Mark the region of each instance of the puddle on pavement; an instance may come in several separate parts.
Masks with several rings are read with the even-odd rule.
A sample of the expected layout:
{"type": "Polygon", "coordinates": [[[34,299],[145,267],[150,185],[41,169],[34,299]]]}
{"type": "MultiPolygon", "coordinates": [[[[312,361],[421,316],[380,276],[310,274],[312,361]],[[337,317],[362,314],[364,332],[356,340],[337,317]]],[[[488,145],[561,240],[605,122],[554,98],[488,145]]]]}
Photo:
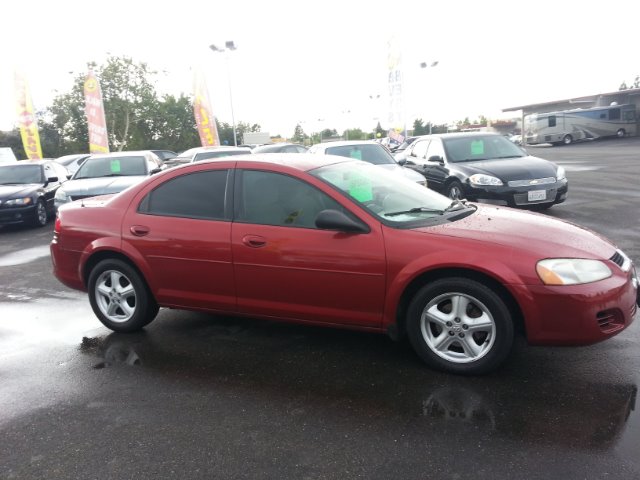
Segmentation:
{"type": "Polygon", "coordinates": [[[49,245],[43,245],[14,252],[0,256],[0,267],[7,266],[14,266],[29,263],[43,257],[46,257],[50,255],[49,245]]]}
{"type": "Polygon", "coordinates": [[[7,354],[30,346],[55,343],[74,344],[88,331],[94,330],[102,325],[95,316],[86,298],[65,300],[48,298],[25,301],[0,303],[1,314],[0,319],[2,330],[7,334],[0,335],[0,352],[7,354]]]}
{"type": "Polygon", "coordinates": [[[101,369],[120,364],[130,366],[139,366],[142,364],[141,360],[133,346],[126,342],[113,341],[113,336],[91,337],[83,337],[79,348],[84,353],[88,353],[96,356],[102,360],[93,366],[94,369],[101,369]]]}
{"type": "Polygon", "coordinates": [[[304,334],[294,346],[278,343],[278,354],[271,352],[272,347],[245,337],[261,337],[261,332],[250,329],[234,342],[226,335],[215,333],[210,337],[184,325],[182,329],[132,334],[111,334],[95,337],[83,337],[79,350],[92,358],[92,368],[144,366],[144,372],[196,382],[206,389],[241,387],[267,399],[284,395],[289,399],[302,398],[307,404],[318,400],[309,399],[308,392],[314,392],[327,404],[338,405],[344,403],[368,418],[395,415],[426,424],[424,428],[444,428],[463,439],[469,436],[488,439],[492,437],[592,451],[623,450],[626,458],[634,458],[640,439],[640,417],[636,414],[637,388],[636,383],[614,384],[593,382],[587,377],[568,383],[522,375],[515,377],[463,378],[438,374],[406,361],[402,354],[386,359],[391,361],[372,370],[368,353],[363,354],[346,339],[341,346],[351,351],[350,362],[341,362],[344,358],[339,345],[336,351],[311,341],[304,334]],[[322,350],[322,364],[308,360],[315,357],[317,348],[322,350]],[[399,382],[398,371],[403,372],[399,382]]]}

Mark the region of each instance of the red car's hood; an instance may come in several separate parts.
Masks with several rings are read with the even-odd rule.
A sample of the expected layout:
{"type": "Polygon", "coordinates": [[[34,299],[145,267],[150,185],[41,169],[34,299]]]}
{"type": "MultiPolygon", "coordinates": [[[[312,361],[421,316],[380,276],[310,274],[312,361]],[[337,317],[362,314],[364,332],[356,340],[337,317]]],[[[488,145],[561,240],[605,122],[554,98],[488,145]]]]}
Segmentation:
{"type": "Polygon", "coordinates": [[[464,219],[433,227],[425,227],[414,229],[419,232],[466,238],[471,238],[518,249],[524,249],[542,258],[556,257],[608,259],[613,255],[616,249],[614,245],[604,238],[585,228],[541,214],[520,211],[508,208],[478,205],[478,211],[464,219]]]}

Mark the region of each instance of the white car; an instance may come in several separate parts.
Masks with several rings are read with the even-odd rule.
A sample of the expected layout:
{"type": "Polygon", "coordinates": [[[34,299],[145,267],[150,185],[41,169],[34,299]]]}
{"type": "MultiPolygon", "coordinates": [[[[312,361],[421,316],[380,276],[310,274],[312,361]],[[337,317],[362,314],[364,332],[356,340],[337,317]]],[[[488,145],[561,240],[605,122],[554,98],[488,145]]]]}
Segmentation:
{"type": "Polygon", "coordinates": [[[190,162],[195,162],[205,160],[221,158],[229,156],[238,155],[251,154],[252,150],[247,147],[221,146],[212,146],[210,147],[198,147],[187,150],[183,152],[179,155],[179,158],[191,158],[190,162]]]}
{"type": "Polygon", "coordinates": [[[77,171],[87,158],[89,158],[90,154],[72,154],[70,155],[66,155],[55,159],[56,162],[62,165],[73,175],[77,171]]]}
{"type": "Polygon", "coordinates": [[[313,154],[334,155],[361,160],[391,171],[401,174],[407,178],[421,185],[426,186],[426,178],[419,173],[411,169],[400,166],[394,159],[387,149],[375,141],[341,141],[316,144],[309,149],[308,153],[313,154]]]}

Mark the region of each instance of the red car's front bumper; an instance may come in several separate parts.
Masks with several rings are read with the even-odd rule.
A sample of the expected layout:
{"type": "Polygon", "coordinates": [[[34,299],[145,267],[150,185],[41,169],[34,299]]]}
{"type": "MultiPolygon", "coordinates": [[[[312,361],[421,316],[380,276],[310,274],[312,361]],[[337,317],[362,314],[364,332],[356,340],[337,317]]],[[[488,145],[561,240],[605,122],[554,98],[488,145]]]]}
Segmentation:
{"type": "Polygon", "coordinates": [[[573,286],[511,285],[512,291],[515,291],[524,316],[528,343],[540,345],[584,345],[596,343],[618,334],[632,323],[637,310],[638,292],[633,276],[633,269],[629,272],[620,272],[605,280],[593,283],[573,286]]]}

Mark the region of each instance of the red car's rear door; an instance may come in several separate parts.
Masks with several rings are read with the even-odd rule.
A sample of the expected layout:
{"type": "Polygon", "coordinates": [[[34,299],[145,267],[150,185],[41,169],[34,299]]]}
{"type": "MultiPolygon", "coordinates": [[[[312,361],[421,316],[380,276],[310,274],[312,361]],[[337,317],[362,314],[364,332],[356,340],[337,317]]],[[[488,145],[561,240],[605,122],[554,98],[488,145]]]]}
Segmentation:
{"type": "Polygon", "coordinates": [[[210,169],[178,176],[158,186],[144,190],[134,200],[124,219],[122,227],[123,250],[139,257],[137,261],[147,270],[148,281],[160,305],[232,311],[236,308],[236,296],[231,255],[230,237],[231,233],[230,212],[226,213],[226,184],[230,169],[210,169]]]}

